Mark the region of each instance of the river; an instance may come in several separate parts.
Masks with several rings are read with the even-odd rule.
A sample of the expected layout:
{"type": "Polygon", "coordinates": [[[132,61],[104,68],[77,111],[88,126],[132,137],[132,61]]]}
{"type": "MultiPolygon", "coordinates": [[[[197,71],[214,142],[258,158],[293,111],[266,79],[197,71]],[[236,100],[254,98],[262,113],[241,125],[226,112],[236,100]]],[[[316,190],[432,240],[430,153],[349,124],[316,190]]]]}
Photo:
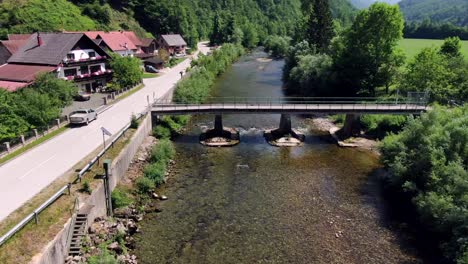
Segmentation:
{"type": "MultiPolygon", "coordinates": [[[[193,118],[183,135],[174,140],[177,151],[175,173],[160,192],[168,196],[169,200],[162,203],[163,212],[150,215],[142,222],[141,233],[137,238],[136,253],[141,263],[422,263],[416,251],[412,246],[407,235],[394,229],[387,216],[387,212],[378,179],[379,162],[377,154],[365,150],[340,148],[322,138],[303,117],[293,117],[293,126],[306,134],[306,141],[303,147],[279,148],[268,145],[263,137],[263,130],[279,126],[280,115],[225,115],[223,119],[224,125],[237,128],[241,131],[241,144],[231,148],[207,148],[197,142],[201,130],[207,126],[213,126],[214,116],[198,116],[193,118]]],[[[258,59],[265,57],[265,53],[258,50],[243,57],[220,77],[213,92],[213,96],[262,97],[282,97],[281,70],[284,62],[280,60],[267,61],[258,59]]]]}

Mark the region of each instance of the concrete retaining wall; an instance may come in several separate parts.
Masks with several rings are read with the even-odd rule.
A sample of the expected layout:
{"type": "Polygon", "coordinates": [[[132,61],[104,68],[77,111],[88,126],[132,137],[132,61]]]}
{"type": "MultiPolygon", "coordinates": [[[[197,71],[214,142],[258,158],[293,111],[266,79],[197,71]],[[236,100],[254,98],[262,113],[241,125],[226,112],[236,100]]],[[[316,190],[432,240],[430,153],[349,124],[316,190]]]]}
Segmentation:
{"type": "MultiPolygon", "coordinates": [[[[111,169],[110,182],[110,188],[113,190],[121,179],[125,176],[130,164],[143,141],[152,131],[151,115],[149,114],[143,118],[137,130],[130,140],[130,141],[117,157],[113,160],[111,169]]],[[[62,230],[57,235],[45,248],[42,252],[34,257],[30,263],[48,264],[55,263],[64,263],[68,233],[70,226],[71,219],[69,219],[62,230]]],[[[94,222],[94,219],[106,215],[106,207],[103,183],[101,183],[95,189],[85,202],[81,204],[80,208],[86,205],[91,205],[92,207],[88,215],[88,223],[94,222]]]]}

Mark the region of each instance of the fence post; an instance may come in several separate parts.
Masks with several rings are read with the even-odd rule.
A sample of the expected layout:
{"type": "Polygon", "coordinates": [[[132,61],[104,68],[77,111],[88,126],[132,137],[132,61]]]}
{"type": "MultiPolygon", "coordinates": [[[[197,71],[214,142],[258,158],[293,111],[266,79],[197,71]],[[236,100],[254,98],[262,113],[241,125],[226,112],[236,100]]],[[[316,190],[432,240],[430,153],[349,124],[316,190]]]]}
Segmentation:
{"type": "Polygon", "coordinates": [[[8,153],[10,153],[11,149],[10,146],[10,142],[7,142],[3,143],[5,146],[8,153]]]}
{"type": "Polygon", "coordinates": [[[38,224],[38,214],[35,210],[34,214],[35,224],[38,224]]]}
{"type": "Polygon", "coordinates": [[[109,104],[108,103],[107,97],[103,97],[104,106],[105,105],[109,104]]]}
{"type": "Polygon", "coordinates": [[[66,122],[69,123],[70,123],[69,115],[66,115],[66,122]]]}
{"type": "Polygon", "coordinates": [[[67,187],[68,189],[68,194],[71,195],[71,183],[68,183],[67,187]]]}
{"type": "Polygon", "coordinates": [[[38,139],[39,136],[38,133],[37,129],[33,129],[34,134],[36,139],[38,139]]]}
{"type": "Polygon", "coordinates": [[[116,94],[117,93],[113,92],[111,94],[111,99],[114,100],[115,100],[116,96],[116,94]]]}
{"type": "Polygon", "coordinates": [[[60,128],[60,119],[56,119],[56,122],[57,128],[60,128]]]}
{"type": "Polygon", "coordinates": [[[25,137],[26,136],[22,135],[20,136],[23,147],[25,144],[25,137]]]}

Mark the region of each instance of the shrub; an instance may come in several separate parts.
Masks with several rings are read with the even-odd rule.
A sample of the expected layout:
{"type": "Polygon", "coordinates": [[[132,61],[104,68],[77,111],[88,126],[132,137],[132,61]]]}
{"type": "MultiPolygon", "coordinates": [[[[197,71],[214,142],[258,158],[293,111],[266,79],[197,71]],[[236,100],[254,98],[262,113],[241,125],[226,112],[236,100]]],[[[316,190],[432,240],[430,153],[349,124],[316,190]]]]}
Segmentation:
{"type": "Polygon", "coordinates": [[[132,200],[125,191],[119,188],[115,188],[111,195],[112,204],[114,209],[124,207],[130,205],[132,202],[132,200]]]}
{"type": "Polygon", "coordinates": [[[150,179],[145,177],[141,177],[136,180],[135,184],[138,192],[142,194],[146,194],[150,192],[155,188],[155,183],[150,179]]]}
{"type": "Polygon", "coordinates": [[[130,128],[135,129],[137,129],[139,125],[139,124],[138,120],[134,114],[132,114],[131,117],[130,128]]]}
{"type": "Polygon", "coordinates": [[[119,263],[116,259],[110,252],[106,247],[107,246],[106,244],[102,244],[102,246],[100,246],[100,252],[98,255],[92,256],[91,257],[87,259],[87,263],[90,264],[104,264],[102,263],[109,264],[117,264],[119,263]]]}
{"type": "Polygon", "coordinates": [[[403,128],[407,121],[407,117],[399,115],[363,115],[361,118],[361,124],[368,134],[373,135],[379,138],[383,138],[389,133],[394,133],[399,132],[403,128]]]}
{"type": "Polygon", "coordinates": [[[158,162],[147,165],[144,170],[144,176],[152,180],[158,186],[164,182],[164,178],[166,170],[166,164],[162,162],[158,162]]]}
{"type": "Polygon", "coordinates": [[[86,180],[85,180],[82,185],[82,188],[79,190],[83,193],[91,194],[92,192],[89,182],[86,180]]]}
{"type": "Polygon", "coordinates": [[[157,125],[153,130],[153,136],[157,137],[158,138],[163,139],[170,138],[171,136],[171,131],[168,127],[161,125],[157,125]]]}
{"type": "Polygon", "coordinates": [[[166,139],[163,139],[157,144],[153,147],[150,160],[153,162],[157,162],[162,161],[160,162],[166,163],[171,159],[172,159],[175,154],[175,149],[173,144],[170,140],[166,139]]]}

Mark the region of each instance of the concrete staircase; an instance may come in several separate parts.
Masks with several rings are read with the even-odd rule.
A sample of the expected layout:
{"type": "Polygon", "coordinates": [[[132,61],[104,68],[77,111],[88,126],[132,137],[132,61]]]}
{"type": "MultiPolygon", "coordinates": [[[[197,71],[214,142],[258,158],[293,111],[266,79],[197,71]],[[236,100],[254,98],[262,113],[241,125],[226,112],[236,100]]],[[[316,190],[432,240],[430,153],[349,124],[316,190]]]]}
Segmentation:
{"type": "Polygon", "coordinates": [[[69,245],[68,256],[75,256],[80,255],[82,242],[83,237],[86,235],[87,221],[87,217],[88,217],[87,213],[77,213],[73,222],[71,233],[71,237],[69,245]]]}

